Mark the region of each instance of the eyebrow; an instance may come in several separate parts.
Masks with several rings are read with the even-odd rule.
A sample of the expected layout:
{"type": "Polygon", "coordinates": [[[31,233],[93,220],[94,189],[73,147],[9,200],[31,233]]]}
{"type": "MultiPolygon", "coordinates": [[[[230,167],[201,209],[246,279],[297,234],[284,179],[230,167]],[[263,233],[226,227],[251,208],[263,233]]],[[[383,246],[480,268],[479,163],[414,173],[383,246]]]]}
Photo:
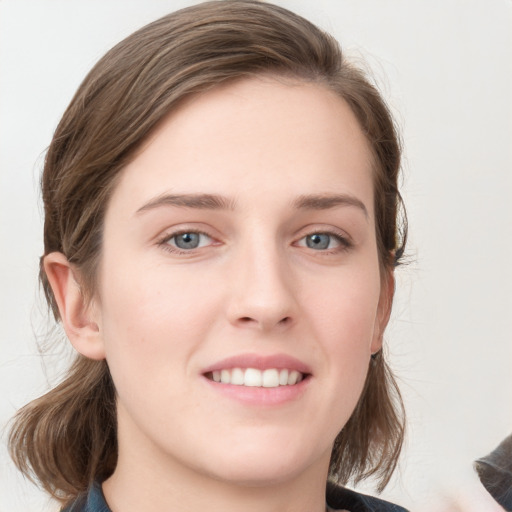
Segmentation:
{"type": "Polygon", "coordinates": [[[368,210],[362,201],[356,197],[346,194],[322,194],[320,195],[301,195],[293,202],[293,206],[298,209],[325,210],[341,206],[351,206],[360,209],[368,220],[368,210]]]}
{"type": "MultiPolygon", "coordinates": [[[[149,201],[137,210],[137,214],[164,206],[171,206],[185,208],[212,210],[234,210],[236,206],[235,200],[225,196],[213,194],[163,194],[149,201]]],[[[325,210],[342,206],[351,206],[360,209],[368,219],[368,212],[366,207],[362,201],[355,197],[347,194],[321,194],[319,195],[302,195],[293,201],[292,206],[297,209],[314,210],[325,210]]]]}
{"type": "Polygon", "coordinates": [[[183,208],[187,208],[211,210],[232,210],[235,208],[235,204],[234,200],[223,196],[210,194],[164,194],[149,201],[137,210],[137,214],[163,206],[174,206],[183,208]]]}

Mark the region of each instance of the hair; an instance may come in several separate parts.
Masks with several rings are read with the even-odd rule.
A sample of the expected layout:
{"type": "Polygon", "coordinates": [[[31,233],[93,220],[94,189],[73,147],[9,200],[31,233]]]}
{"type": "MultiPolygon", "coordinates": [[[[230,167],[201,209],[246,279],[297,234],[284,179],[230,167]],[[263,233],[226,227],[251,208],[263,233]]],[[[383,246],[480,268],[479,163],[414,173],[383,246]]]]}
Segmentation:
{"type": "MultiPolygon", "coordinates": [[[[369,143],[373,156],[376,235],[381,273],[390,273],[402,257],[406,239],[406,220],[397,183],[400,169],[401,143],[391,115],[377,89],[363,72],[346,60],[336,40],[303,18],[283,8],[254,0],[208,2],[172,13],[140,29],[115,46],[96,64],[83,81],[60,121],[46,155],[41,183],[44,206],[44,253],[40,265],[40,281],[50,309],[59,322],[59,310],[42,264],[44,256],[55,251],[63,253],[78,272],[85,301],[94,294],[96,273],[102,246],[102,233],[105,210],[122,170],[166,117],[185,99],[227,82],[261,75],[280,76],[319,84],[333,91],[349,105],[369,143]]],[[[101,481],[112,474],[117,462],[116,395],[107,362],[90,360],[78,354],[64,380],[56,387],[20,410],[14,418],[9,440],[11,455],[19,469],[64,504],[86,490],[95,479],[101,481]]],[[[330,467],[330,479],[343,484],[372,476],[378,479],[379,491],[384,488],[396,466],[404,435],[404,409],[397,385],[381,351],[372,358],[363,392],[352,416],[335,440],[330,467]]]]}

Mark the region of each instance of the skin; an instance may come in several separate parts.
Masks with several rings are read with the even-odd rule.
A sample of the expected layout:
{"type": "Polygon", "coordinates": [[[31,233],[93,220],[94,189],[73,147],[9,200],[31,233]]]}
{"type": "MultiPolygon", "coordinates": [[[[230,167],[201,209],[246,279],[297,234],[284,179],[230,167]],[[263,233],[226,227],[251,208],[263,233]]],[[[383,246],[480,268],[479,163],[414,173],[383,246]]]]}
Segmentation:
{"type": "Polygon", "coordinates": [[[54,289],[67,335],[77,350],[89,358],[107,358],[118,395],[119,464],[102,488],[113,511],[155,510],[268,511],[321,512],[325,507],[325,484],[333,441],[350,416],[361,393],[372,352],[379,350],[393,295],[392,275],[380,276],[375,233],[371,155],[367,143],[352,112],[342,99],[320,85],[285,81],[267,77],[231,83],[189,100],[169,116],[124,171],[107,208],[97,290],[90,304],[84,303],[78,286],[79,274],[60,253],[48,254],[44,264],[54,289]],[[291,356],[307,365],[308,373],[298,392],[285,399],[277,392],[252,387],[249,401],[242,386],[217,385],[205,376],[205,370],[228,356],[291,356]],[[202,232],[198,248],[179,250],[175,234],[202,232]],[[190,204],[192,194],[222,195],[221,204],[198,207],[190,204]],[[321,233],[327,248],[309,247],[312,233],[321,233]]]}

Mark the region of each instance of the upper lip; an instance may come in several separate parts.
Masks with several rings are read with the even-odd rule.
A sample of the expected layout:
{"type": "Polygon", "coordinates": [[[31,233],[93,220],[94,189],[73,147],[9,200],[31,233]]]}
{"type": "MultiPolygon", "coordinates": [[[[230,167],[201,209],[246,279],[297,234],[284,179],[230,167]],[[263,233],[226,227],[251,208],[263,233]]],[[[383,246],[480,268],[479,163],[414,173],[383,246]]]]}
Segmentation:
{"type": "Polygon", "coordinates": [[[261,370],[272,369],[283,369],[296,370],[303,374],[311,374],[311,369],[307,364],[292,356],[285,354],[263,355],[249,353],[232,356],[216,362],[204,368],[203,373],[207,373],[224,369],[241,368],[252,368],[261,370]]]}

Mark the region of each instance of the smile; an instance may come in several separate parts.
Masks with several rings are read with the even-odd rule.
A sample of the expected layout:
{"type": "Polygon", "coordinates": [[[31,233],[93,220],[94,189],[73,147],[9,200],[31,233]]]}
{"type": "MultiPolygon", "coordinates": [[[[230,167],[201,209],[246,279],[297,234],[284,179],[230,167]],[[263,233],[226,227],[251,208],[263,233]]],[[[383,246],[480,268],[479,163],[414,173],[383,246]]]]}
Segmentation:
{"type": "Polygon", "coordinates": [[[274,388],[282,386],[292,386],[302,381],[307,376],[296,370],[270,368],[263,370],[252,368],[231,368],[229,369],[215,370],[206,374],[207,378],[218,383],[250,387],[257,387],[274,388]]]}

